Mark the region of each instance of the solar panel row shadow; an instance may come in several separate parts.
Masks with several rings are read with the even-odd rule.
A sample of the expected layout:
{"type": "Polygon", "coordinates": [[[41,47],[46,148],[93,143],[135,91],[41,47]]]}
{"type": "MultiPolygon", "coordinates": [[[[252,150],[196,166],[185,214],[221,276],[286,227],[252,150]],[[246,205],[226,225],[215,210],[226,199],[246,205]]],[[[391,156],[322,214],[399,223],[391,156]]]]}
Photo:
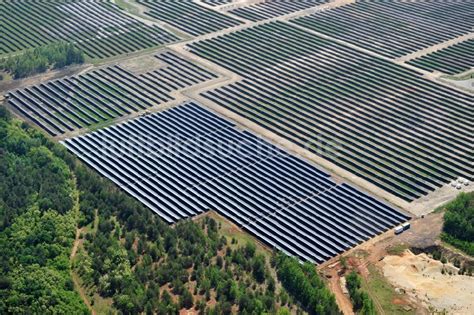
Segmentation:
{"type": "Polygon", "coordinates": [[[408,219],[405,215],[350,186],[336,184],[326,172],[303,160],[246,131],[239,130],[234,124],[192,102],[162,112],[139,118],[85,135],[65,140],[63,144],[81,159],[153,210],[169,223],[188,218],[209,210],[214,210],[251,232],[264,241],[280,249],[306,260],[320,263],[357,244],[408,219]]]}
{"type": "Polygon", "coordinates": [[[194,43],[189,46],[192,52],[242,76],[243,80],[203,93],[204,97],[262,126],[405,200],[411,201],[426,195],[458,177],[474,179],[474,147],[472,139],[474,132],[474,104],[472,96],[423,78],[418,72],[307,32],[288,23],[272,22],[194,43]]]}
{"type": "Polygon", "coordinates": [[[216,75],[170,51],[166,51],[155,56],[164,65],[158,69],[139,74],[132,73],[123,67],[116,65],[103,68],[78,75],[52,81],[8,93],[7,97],[8,103],[24,116],[50,134],[56,136],[67,132],[101,123],[174,100],[172,92],[214,79],[216,75]]]}
{"type": "Polygon", "coordinates": [[[302,26],[381,54],[388,57],[397,58],[414,52],[472,32],[474,28],[474,1],[450,1],[442,0],[420,1],[400,1],[396,0],[374,1],[364,1],[353,3],[292,20],[292,22],[302,26]]]}

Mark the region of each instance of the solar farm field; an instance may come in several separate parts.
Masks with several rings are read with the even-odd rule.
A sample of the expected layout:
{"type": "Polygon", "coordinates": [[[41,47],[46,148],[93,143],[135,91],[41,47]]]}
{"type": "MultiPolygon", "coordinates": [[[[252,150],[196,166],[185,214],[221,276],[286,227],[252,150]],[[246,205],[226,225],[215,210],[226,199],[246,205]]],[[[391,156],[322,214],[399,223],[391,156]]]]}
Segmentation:
{"type": "Polygon", "coordinates": [[[188,46],[192,52],[242,76],[242,81],[203,93],[203,96],[255,122],[399,197],[408,201],[414,200],[458,177],[473,178],[474,148],[472,138],[474,131],[474,107],[471,96],[420,77],[415,71],[306,32],[287,23],[272,22],[214,38],[197,42],[188,46]]]}
{"type": "Polygon", "coordinates": [[[228,12],[245,19],[252,21],[258,21],[267,19],[283,15],[310,8],[327,2],[330,0],[318,0],[296,1],[288,1],[268,0],[263,2],[257,3],[231,10],[228,12]]]}
{"type": "Polygon", "coordinates": [[[136,119],[82,136],[65,140],[63,144],[81,159],[153,210],[170,223],[210,210],[215,210],[270,244],[302,259],[320,263],[408,219],[406,215],[350,186],[333,182],[330,175],[305,161],[286,152],[248,132],[237,129],[234,124],[192,102],[165,111],[136,119]]]}
{"type": "Polygon", "coordinates": [[[443,0],[425,1],[361,1],[293,20],[294,23],[316,31],[367,49],[388,57],[400,57],[416,51],[472,32],[474,28],[474,1],[447,1],[443,0]]]}
{"type": "Polygon", "coordinates": [[[54,1],[4,1],[0,7],[0,15],[2,22],[2,40],[0,44],[0,55],[12,53],[44,45],[61,40],[75,43],[89,58],[105,58],[133,52],[169,43],[178,40],[176,36],[157,26],[148,26],[134,19],[123,13],[114,5],[109,2],[95,1],[70,1],[66,2],[54,1]]]}
{"type": "Polygon", "coordinates": [[[231,17],[225,15],[213,10],[204,7],[192,1],[175,1],[159,0],[155,1],[143,0],[138,0],[139,3],[150,8],[150,11],[146,12],[147,15],[158,20],[163,21],[193,36],[197,36],[221,30],[241,24],[241,22],[231,17]]]}
{"type": "Polygon", "coordinates": [[[410,61],[408,63],[416,67],[429,71],[440,71],[440,72],[453,75],[464,72],[474,67],[474,38],[451,46],[410,61]]]}
{"type": "Polygon", "coordinates": [[[10,92],[7,96],[8,103],[21,114],[53,136],[96,124],[155,106],[173,100],[171,92],[176,91],[215,78],[215,75],[171,52],[164,52],[155,56],[166,66],[141,74],[135,74],[117,65],[98,69],[81,75],[65,78],[10,92]]]}

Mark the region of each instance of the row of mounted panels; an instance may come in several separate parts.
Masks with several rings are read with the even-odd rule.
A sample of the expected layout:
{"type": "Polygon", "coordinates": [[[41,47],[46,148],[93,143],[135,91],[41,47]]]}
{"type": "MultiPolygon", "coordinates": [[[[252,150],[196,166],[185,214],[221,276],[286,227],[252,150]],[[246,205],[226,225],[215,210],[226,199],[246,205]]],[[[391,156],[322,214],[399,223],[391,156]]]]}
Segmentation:
{"type": "Polygon", "coordinates": [[[243,77],[243,80],[202,93],[204,97],[226,108],[303,147],[400,198],[411,201],[426,195],[458,177],[474,179],[472,137],[474,129],[473,102],[472,96],[422,77],[415,71],[389,61],[368,54],[282,22],[272,22],[189,44],[190,51],[243,77]],[[329,145],[317,145],[315,151],[308,144],[323,142],[329,145]]]}
{"type": "Polygon", "coordinates": [[[148,109],[174,100],[173,94],[178,91],[216,78],[216,75],[197,65],[183,58],[179,54],[169,51],[165,51],[155,55],[156,59],[161,65],[156,69],[137,74],[118,65],[104,67],[85,73],[43,83],[22,89],[14,90],[6,95],[8,103],[17,111],[53,136],[98,124],[136,112],[148,109]]]}
{"type": "Polygon", "coordinates": [[[308,162],[281,149],[249,132],[240,130],[232,123],[197,104],[191,102],[162,112],[135,119],[85,135],[65,140],[63,144],[82,160],[142,202],[170,223],[213,209],[228,218],[266,243],[304,260],[321,263],[358,244],[409,219],[401,212],[346,184],[336,184],[329,174],[308,162]]]}

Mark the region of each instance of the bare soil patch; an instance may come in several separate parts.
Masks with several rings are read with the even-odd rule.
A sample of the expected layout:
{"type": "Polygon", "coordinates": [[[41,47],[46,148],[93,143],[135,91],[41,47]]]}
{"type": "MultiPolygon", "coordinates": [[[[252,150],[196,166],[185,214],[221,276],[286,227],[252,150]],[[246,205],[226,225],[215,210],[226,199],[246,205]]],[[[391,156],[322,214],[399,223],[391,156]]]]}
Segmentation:
{"type": "Polygon", "coordinates": [[[463,186],[461,190],[459,190],[453,187],[448,183],[447,184],[430,193],[427,195],[420,198],[409,204],[406,210],[415,215],[420,216],[425,215],[429,213],[435,209],[450,201],[456,197],[460,192],[467,192],[474,191],[474,184],[472,183],[467,186],[463,186]]]}
{"type": "Polygon", "coordinates": [[[456,86],[468,92],[470,92],[474,93],[474,78],[463,80],[454,80],[446,78],[440,78],[441,83],[442,82],[446,82],[451,85],[456,86]]]}
{"type": "Polygon", "coordinates": [[[406,248],[424,248],[440,245],[439,236],[442,229],[443,219],[443,213],[437,212],[411,220],[411,228],[399,235],[395,235],[392,229],[364,243],[344,254],[346,267],[340,262],[339,257],[319,267],[328,280],[330,289],[335,295],[339,306],[345,314],[351,314],[352,308],[349,297],[343,293],[340,283],[340,278],[351,270],[355,270],[363,277],[363,288],[373,300],[379,313],[384,314],[429,314],[428,304],[415,295],[411,295],[405,290],[400,290],[399,286],[386,277],[383,270],[385,257],[389,257],[403,254],[406,248]]]}
{"type": "Polygon", "coordinates": [[[396,286],[404,289],[411,296],[422,301],[426,307],[439,312],[446,311],[450,314],[471,314],[474,307],[474,277],[463,275],[457,275],[458,269],[450,263],[444,264],[439,261],[433,259],[423,253],[415,256],[411,251],[407,251],[401,256],[391,255],[384,258],[382,262],[384,276],[392,283],[396,286]]]}
{"type": "Polygon", "coordinates": [[[165,65],[158,59],[154,57],[154,54],[148,54],[146,55],[137,57],[125,60],[120,62],[119,65],[125,69],[132,72],[137,75],[156,70],[165,65]]]}

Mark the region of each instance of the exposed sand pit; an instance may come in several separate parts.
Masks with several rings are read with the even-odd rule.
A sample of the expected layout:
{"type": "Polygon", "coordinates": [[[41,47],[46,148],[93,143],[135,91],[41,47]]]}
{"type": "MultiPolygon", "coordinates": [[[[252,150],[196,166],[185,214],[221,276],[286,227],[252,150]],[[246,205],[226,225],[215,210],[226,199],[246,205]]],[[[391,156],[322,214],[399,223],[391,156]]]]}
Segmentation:
{"type": "Polygon", "coordinates": [[[386,256],[383,260],[383,271],[385,276],[394,286],[405,289],[407,293],[426,303],[427,307],[431,306],[438,311],[446,310],[450,314],[471,314],[474,309],[474,277],[462,275],[457,275],[458,269],[450,264],[443,264],[439,261],[434,260],[425,254],[414,255],[411,251],[406,251],[403,256],[386,256]],[[445,274],[441,273],[444,268],[445,274]],[[449,271],[453,274],[449,276],[449,271]]]}

